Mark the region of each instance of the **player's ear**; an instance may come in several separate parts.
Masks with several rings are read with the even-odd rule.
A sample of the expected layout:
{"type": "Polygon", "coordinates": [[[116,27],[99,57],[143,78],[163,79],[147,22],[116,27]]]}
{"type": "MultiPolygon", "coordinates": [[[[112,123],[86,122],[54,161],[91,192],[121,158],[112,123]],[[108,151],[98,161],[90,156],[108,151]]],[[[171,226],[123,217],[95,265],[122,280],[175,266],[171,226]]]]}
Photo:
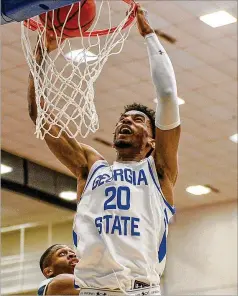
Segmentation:
{"type": "Polygon", "coordinates": [[[146,156],[147,157],[149,157],[152,153],[155,148],[155,140],[153,138],[149,138],[148,142],[147,143],[147,147],[146,151],[147,149],[146,156]]]}
{"type": "Polygon", "coordinates": [[[51,267],[46,267],[45,269],[44,267],[43,273],[46,278],[49,278],[53,276],[53,271],[51,267]]]}
{"type": "Polygon", "coordinates": [[[114,144],[116,136],[114,131],[113,135],[113,139],[112,148],[115,148],[115,144],[114,144]]]}
{"type": "Polygon", "coordinates": [[[151,149],[155,149],[155,139],[151,138],[149,138],[148,143],[150,145],[151,149]]]}

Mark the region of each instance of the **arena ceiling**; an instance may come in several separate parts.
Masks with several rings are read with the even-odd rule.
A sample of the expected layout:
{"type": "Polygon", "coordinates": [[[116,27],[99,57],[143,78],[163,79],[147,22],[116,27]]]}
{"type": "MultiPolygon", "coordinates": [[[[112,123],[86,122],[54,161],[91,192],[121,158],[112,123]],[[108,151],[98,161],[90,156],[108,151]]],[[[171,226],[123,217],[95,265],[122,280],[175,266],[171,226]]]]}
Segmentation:
{"type": "MultiPolygon", "coordinates": [[[[229,137],[237,132],[237,23],[215,28],[210,27],[199,20],[199,16],[219,10],[225,10],[237,18],[237,1],[143,1],[143,6],[148,9],[154,27],[161,29],[177,39],[177,43],[173,45],[162,41],[172,61],[176,74],[179,97],[185,100],[185,104],[180,106],[182,125],[182,133],[179,151],[179,176],[175,191],[176,206],[180,209],[237,199],[236,181],[237,171],[237,144],[230,141],[229,137]],[[216,189],[211,194],[200,196],[194,196],[184,191],[188,185],[207,184],[216,189]]],[[[20,23],[14,23],[1,26],[2,36],[2,58],[1,62],[2,96],[2,149],[12,153],[26,158],[66,174],[71,174],[54,156],[43,141],[36,139],[34,132],[34,127],[28,115],[26,94],[29,70],[22,52],[20,37],[20,23]]],[[[100,130],[83,141],[98,150],[111,163],[115,158],[115,153],[113,149],[93,140],[98,137],[105,141],[111,142],[113,130],[117,119],[125,104],[137,102],[146,104],[150,107],[155,108],[154,98],[155,94],[150,75],[146,48],[142,38],[134,27],[121,53],[109,59],[96,84],[96,105],[100,121],[100,130]]],[[[7,197],[4,192],[3,199],[7,197]]]]}

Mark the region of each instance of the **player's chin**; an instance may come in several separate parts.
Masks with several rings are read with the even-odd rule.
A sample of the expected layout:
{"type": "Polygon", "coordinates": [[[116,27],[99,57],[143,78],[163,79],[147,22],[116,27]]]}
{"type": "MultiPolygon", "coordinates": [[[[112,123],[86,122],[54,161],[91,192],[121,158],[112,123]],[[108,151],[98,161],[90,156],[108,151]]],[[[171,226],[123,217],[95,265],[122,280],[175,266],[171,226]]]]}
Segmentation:
{"type": "Polygon", "coordinates": [[[114,147],[117,148],[128,148],[133,147],[133,143],[132,139],[126,138],[122,139],[124,138],[118,138],[114,140],[114,147]]]}
{"type": "Polygon", "coordinates": [[[73,274],[74,272],[74,271],[76,264],[70,264],[69,269],[69,273],[73,274]]]}

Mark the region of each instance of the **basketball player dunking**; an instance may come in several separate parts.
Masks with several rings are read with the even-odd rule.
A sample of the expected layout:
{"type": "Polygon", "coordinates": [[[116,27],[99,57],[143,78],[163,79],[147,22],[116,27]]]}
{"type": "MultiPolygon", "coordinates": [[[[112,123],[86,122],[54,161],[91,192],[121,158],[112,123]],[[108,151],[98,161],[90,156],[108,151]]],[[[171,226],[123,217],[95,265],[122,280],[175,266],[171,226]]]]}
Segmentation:
{"type": "MultiPolygon", "coordinates": [[[[117,158],[112,166],[94,149],[84,144],[80,144],[75,140],[69,138],[64,132],[58,140],[48,135],[44,138],[50,149],[63,164],[68,167],[78,180],[78,205],[74,223],[73,233],[74,243],[80,260],[75,269],[75,284],[81,288],[80,295],[121,295],[125,294],[140,295],[160,295],[160,277],[164,270],[166,257],[166,239],[168,231],[168,222],[174,213],[173,190],[177,177],[178,170],[177,155],[180,133],[180,122],[175,75],[169,58],[152,29],[145,19],[144,12],[139,5],[137,13],[137,21],[139,32],[145,39],[147,46],[153,82],[157,93],[157,107],[155,112],[140,104],[133,104],[126,107],[116,126],[114,136],[114,147],[117,153],[117,158]]],[[[36,122],[37,112],[35,97],[34,82],[30,75],[28,97],[30,116],[36,122]]],[[[56,42],[49,39],[46,45],[49,51],[54,50],[56,42]]],[[[42,56],[39,48],[37,52],[37,62],[42,64],[42,56]]],[[[53,126],[51,133],[58,134],[58,126],[53,126]]]]}

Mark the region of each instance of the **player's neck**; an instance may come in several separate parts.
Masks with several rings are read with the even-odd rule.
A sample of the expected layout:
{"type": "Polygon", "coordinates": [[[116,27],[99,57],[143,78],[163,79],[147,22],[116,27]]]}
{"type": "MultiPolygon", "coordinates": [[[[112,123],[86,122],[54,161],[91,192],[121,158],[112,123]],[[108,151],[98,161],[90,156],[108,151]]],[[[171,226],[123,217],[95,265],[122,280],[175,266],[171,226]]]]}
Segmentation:
{"type": "Polygon", "coordinates": [[[130,161],[136,161],[138,162],[145,158],[145,155],[140,152],[135,152],[135,150],[133,149],[118,149],[117,151],[117,155],[116,160],[117,162],[130,161]]]}

